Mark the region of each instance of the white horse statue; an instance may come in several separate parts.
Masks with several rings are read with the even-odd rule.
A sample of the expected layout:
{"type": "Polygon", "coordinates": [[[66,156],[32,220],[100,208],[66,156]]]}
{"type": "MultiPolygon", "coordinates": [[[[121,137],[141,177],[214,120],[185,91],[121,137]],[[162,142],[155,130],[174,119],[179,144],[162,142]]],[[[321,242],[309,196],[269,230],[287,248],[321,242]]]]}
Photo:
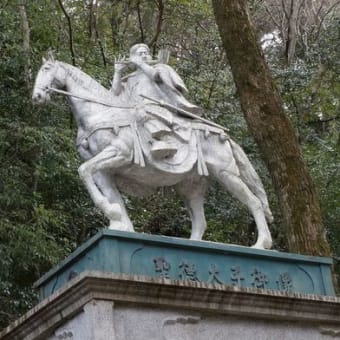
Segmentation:
{"type": "Polygon", "coordinates": [[[67,94],[76,123],[78,124],[77,145],[78,151],[84,162],[79,168],[79,173],[94,203],[110,221],[109,228],[128,231],[134,231],[118,189],[133,195],[146,195],[163,186],[173,186],[183,198],[190,215],[192,223],[191,240],[201,240],[206,228],[206,222],[204,212],[204,198],[207,188],[209,177],[216,178],[228,192],[247,206],[254,218],[257,226],[257,240],[253,247],[261,249],[269,249],[273,245],[267,222],[272,222],[272,215],[268,205],[267,197],[261,181],[241,147],[231,140],[221,128],[192,119],[177,117],[172,128],[172,142],[176,144],[176,154],[156,159],[149,150],[154,140],[150,127],[156,119],[152,112],[163,108],[155,104],[151,110],[144,105],[132,106],[121,100],[89,76],[77,68],[49,57],[42,65],[37,75],[32,97],[33,102],[39,104],[48,103],[52,91],[67,94]],[[176,130],[182,130],[180,134],[175,134],[176,130]]]}

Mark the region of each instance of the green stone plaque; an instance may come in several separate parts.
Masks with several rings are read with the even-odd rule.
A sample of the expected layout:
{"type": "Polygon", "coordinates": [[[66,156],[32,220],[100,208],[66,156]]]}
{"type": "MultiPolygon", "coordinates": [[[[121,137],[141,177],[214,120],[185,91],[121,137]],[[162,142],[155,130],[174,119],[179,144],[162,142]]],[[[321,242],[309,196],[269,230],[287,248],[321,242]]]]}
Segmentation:
{"type": "Polygon", "coordinates": [[[94,270],[106,272],[148,276],[174,280],[186,280],[207,283],[283,291],[289,293],[297,293],[321,295],[335,295],[331,272],[332,260],[329,258],[306,256],[269,250],[259,250],[246,247],[203,241],[192,241],[186,239],[110,230],[104,229],[81,246],[67,258],[37,281],[35,285],[39,290],[41,299],[46,298],[71,279],[86,270],[94,270]]]}

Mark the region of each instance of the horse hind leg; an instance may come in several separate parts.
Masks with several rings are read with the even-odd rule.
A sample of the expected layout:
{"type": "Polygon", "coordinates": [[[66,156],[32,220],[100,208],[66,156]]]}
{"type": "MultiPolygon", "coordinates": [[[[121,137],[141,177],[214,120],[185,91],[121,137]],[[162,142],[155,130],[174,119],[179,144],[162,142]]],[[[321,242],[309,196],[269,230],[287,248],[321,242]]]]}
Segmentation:
{"type": "Polygon", "coordinates": [[[230,139],[229,143],[235,163],[234,164],[239,168],[240,176],[245,183],[255,196],[260,199],[268,223],[272,223],[274,219],[271,211],[269,207],[267,196],[265,191],[261,180],[243,150],[238,144],[231,140],[230,139]]]}
{"type": "Polygon", "coordinates": [[[184,182],[180,182],[176,187],[177,191],[183,199],[184,202],[188,210],[191,220],[192,226],[190,240],[202,240],[203,235],[206,229],[207,224],[204,212],[204,198],[207,188],[207,184],[206,180],[193,181],[187,180],[184,182]]]}
{"type": "Polygon", "coordinates": [[[216,178],[227,190],[230,194],[236,198],[242,203],[246,205],[254,217],[257,228],[258,234],[257,240],[253,247],[253,248],[264,249],[270,249],[272,245],[272,240],[270,232],[267,223],[264,210],[260,200],[253,194],[246,184],[242,181],[240,177],[228,171],[224,170],[221,170],[216,173],[216,178]]]}

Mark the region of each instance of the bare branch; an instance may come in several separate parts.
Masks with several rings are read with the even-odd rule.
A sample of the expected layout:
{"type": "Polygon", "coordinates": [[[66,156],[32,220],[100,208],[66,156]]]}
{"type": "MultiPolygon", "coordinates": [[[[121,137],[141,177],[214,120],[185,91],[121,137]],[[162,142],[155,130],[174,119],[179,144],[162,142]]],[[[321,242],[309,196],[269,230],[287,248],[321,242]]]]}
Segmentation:
{"type": "Polygon", "coordinates": [[[76,64],[75,55],[73,44],[73,32],[72,28],[71,19],[63,5],[62,0],[58,0],[58,2],[64,14],[68,24],[69,42],[69,46],[71,55],[72,63],[75,67],[76,64]]]}
{"type": "Polygon", "coordinates": [[[96,23],[95,28],[96,40],[97,40],[100,50],[103,62],[103,64],[106,69],[107,66],[107,62],[104,49],[99,33],[98,29],[98,25],[96,23]]]}
{"type": "Polygon", "coordinates": [[[334,8],[338,6],[340,4],[340,0],[339,0],[335,2],[334,2],[325,13],[321,19],[318,27],[316,36],[319,36],[321,29],[321,28],[326,17],[332,12],[334,8]]]}
{"type": "MultiPolygon", "coordinates": [[[[321,11],[324,6],[325,0],[322,0],[320,3],[320,5],[318,9],[315,13],[315,17],[316,21],[319,20],[320,20],[320,15],[321,11]]],[[[312,7],[314,9],[315,9],[313,5],[312,7]]],[[[312,2],[313,4],[314,6],[314,2],[312,2]]]]}
{"type": "Polygon", "coordinates": [[[125,3],[124,1],[124,17],[125,15],[124,29],[122,31],[124,37],[128,29],[128,25],[130,17],[131,10],[131,5],[130,1],[126,1],[125,3]]]}
{"type": "Polygon", "coordinates": [[[264,4],[265,11],[266,11],[273,23],[277,28],[281,30],[281,26],[282,27],[275,18],[272,11],[270,11],[270,10],[266,4],[264,4]]]}
{"type": "MultiPolygon", "coordinates": [[[[281,0],[281,5],[284,13],[287,20],[289,20],[289,14],[286,8],[285,1],[286,0],[281,0]]],[[[291,1],[291,6],[292,4],[292,0],[291,1]]]]}
{"type": "Polygon", "coordinates": [[[155,0],[157,5],[159,14],[158,15],[158,19],[156,27],[156,32],[154,36],[148,44],[151,47],[156,43],[161,32],[163,20],[164,10],[164,5],[163,0],[155,0]]]}
{"type": "Polygon", "coordinates": [[[141,15],[140,0],[138,0],[137,5],[137,12],[139,25],[141,37],[141,42],[143,42],[144,44],[145,40],[143,25],[141,15]]]}

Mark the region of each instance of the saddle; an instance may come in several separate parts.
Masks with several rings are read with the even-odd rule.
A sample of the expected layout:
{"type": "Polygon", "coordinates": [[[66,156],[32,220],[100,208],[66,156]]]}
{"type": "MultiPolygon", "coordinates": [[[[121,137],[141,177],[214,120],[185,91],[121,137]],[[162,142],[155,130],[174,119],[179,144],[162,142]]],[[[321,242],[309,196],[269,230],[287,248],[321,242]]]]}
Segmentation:
{"type": "MultiPolygon", "coordinates": [[[[192,169],[197,160],[197,139],[195,134],[189,121],[175,116],[169,111],[159,106],[151,105],[147,107],[142,115],[143,119],[139,120],[136,125],[137,140],[135,142],[139,143],[141,154],[136,158],[141,160],[141,157],[145,157],[148,163],[160,170],[169,173],[179,174],[188,172],[192,169]]],[[[135,147],[135,154],[138,153],[138,148],[135,147]]]]}
{"type": "Polygon", "coordinates": [[[197,173],[202,176],[207,176],[209,175],[202,150],[201,142],[209,137],[211,133],[219,135],[222,144],[229,138],[222,129],[205,124],[195,120],[183,118],[172,114],[173,113],[159,106],[151,105],[138,114],[141,119],[137,119],[136,125],[134,131],[135,136],[134,151],[134,157],[135,163],[145,167],[145,157],[148,163],[152,165],[159,170],[169,173],[178,174],[182,174],[191,171],[197,163],[197,173]]]}
{"type": "Polygon", "coordinates": [[[187,141],[183,141],[174,131],[171,134],[171,130],[160,140],[154,137],[149,128],[150,125],[157,124],[154,120],[154,122],[149,122],[142,126],[138,126],[138,137],[142,153],[148,163],[160,170],[168,173],[179,174],[189,172],[195,164],[197,160],[197,140],[194,133],[190,133],[190,136],[187,141]]]}

